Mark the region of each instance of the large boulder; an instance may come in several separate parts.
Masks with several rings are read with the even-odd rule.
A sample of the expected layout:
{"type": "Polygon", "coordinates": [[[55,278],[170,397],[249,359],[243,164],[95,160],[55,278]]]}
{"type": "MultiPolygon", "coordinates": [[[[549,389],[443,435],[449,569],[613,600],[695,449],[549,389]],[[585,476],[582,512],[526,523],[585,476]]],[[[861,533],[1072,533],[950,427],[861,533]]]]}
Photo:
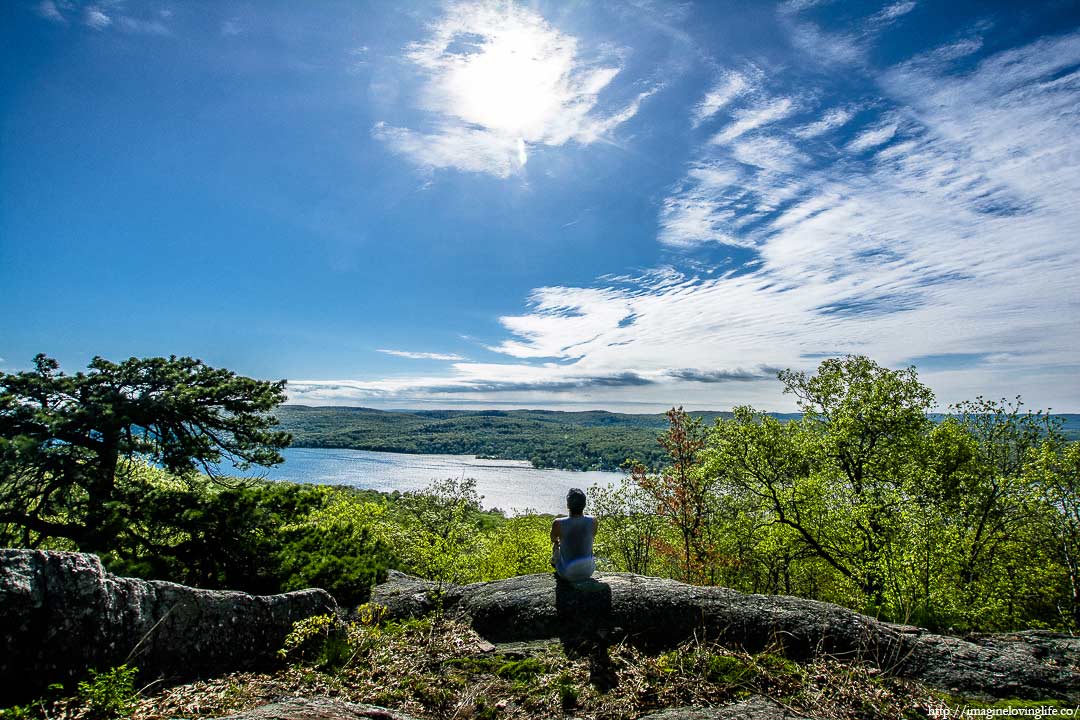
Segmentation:
{"type": "Polygon", "coordinates": [[[84,677],[88,668],[105,669],[125,663],[137,666],[144,681],[162,678],[175,682],[229,671],[258,669],[272,664],[294,622],[314,615],[337,611],[334,599],[322,589],[269,596],[254,596],[239,592],[201,590],[167,582],[118,577],[106,573],[96,555],[0,548],[0,677],[12,703],[40,694],[51,682],[67,682],[84,677]]]}
{"type": "MultiPolygon", "coordinates": [[[[1054,654],[1068,651],[1067,643],[1039,637],[1029,643],[1022,634],[972,642],[910,626],[885,623],[833,604],[793,597],[744,594],[726,588],[691,586],[671,580],[621,573],[605,573],[589,581],[571,585],[549,574],[527,575],[500,581],[445,588],[442,600],[445,613],[466,619],[478,633],[491,642],[502,643],[557,638],[569,645],[625,640],[650,649],[670,648],[696,634],[751,653],[774,647],[796,661],[824,655],[873,663],[890,674],[911,678],[941,689],[997,697],[1080,699],[1080,674],[1054,654]]],[[[426,582],[392,572],[387,582],[376,587],[371,601],[386,606],[391,617],[414,616],[433,609],[431,588],[426,582]]]]}

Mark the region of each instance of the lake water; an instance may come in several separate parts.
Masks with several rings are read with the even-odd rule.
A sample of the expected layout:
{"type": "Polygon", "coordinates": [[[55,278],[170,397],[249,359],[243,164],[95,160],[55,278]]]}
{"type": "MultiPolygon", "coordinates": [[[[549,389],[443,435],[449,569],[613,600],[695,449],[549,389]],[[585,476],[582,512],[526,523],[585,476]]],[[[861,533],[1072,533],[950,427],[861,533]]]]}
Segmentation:
{"type": "MultiPolygon", "coordinates": [[[[527,461],[477,459],[468,455],[422,455],[343,449],[288,448],[282,451],[285,463],[259,473],[268,479],[317,484],[345,485],[388,492],[393,490],[406,491],[422,489],[434,480],[452,478],[474,478],[485,509],[502,509],[512,515],[530,509],[545,513],[565,513],[565,494],[571,486],[586,489],[593,484],[622,483],[623,473],[591,471],[585,472],[533,468],[527,461]]],[[[221,470],[227,474],[238,474],[227,466],[221,470]]]]}

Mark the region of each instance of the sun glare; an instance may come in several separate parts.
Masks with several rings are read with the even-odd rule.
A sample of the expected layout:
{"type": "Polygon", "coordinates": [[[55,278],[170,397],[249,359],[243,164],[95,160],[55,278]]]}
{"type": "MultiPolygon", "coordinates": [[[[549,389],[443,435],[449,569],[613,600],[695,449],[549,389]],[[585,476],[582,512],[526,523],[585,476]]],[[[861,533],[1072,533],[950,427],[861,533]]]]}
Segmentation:
{"type": "Polygon", "coordinates": [[[438,27],[431,41],[413,46],[410,58],[431,72],[422,103],[427,109],[452,118],[469,131],[483,131],[496,145],[507,149],[520,166],[526,163],[530,144],[559,145],[572,139],[590,143],[598,133],[589,115],[596,105],[598,95],[619,72],[618,68],[600,66],[579,58],[577,39],[559,32],[533,11],[508,5],[459,5],[438,27]]]}

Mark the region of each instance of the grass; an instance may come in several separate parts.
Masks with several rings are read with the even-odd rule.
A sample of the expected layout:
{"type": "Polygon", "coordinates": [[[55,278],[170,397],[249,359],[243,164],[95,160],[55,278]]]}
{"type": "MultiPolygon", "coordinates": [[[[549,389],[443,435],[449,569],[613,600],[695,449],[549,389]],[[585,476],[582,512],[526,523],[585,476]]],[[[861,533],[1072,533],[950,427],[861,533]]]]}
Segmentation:
{"type": "MultiPolygon", "coordinates": [[[[927,707],[975,707],[970,701],[935,693],[915,683],[882,675],[879,669],[822,658],[803,664],[769,652],[752,655],[693,639],[663,654],[647,654],[627,644],[567,656],[559,645],[538,646],[525,651],[495,651],[467,626],[453,621],[415,620],[404,623],[382,622],[375,616],[367,623],[344,624],[335,620],[308,622],[293,633],[285,654],[291,665],[275,673],[240,673],[165,689],[137,698],[131,709],[132,720],[161,720],[174,717],[208,718],[245,710],[289,696],[328,697],[383,706],[424,718],[489,720],[569,717],[607,719],[633,718],[654,709],[691,705],[717,706],[755,695],[765,695],[798,712],[828,719],[925,718],[927,707]]],[[[42,707],[42,713],[9,717],[46,717],[61,720],[81,720],[90,716],[77,696],[42,707]]],[[[1050,704],[1029,702],[1024,707],[1050,704]]]]}

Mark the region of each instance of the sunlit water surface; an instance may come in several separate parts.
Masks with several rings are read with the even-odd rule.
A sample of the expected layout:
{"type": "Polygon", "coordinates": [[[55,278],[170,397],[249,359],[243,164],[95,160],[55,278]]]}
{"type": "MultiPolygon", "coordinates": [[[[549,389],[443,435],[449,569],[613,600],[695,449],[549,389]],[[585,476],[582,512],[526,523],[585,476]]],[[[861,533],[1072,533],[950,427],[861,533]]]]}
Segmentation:
{"type": "MultiPolygon", "coordinates": [[[[533,468],[527,461],[477,459],[469,455],[422,455],[343,449],[287,448],[282,453],[285,463],[260,473],[266,479],[318,484],[344,485],[382,491],[406,491],[422,489],[434,480],[450,478],[475,478],[483,506],[488,509],[498,508],[512,514],[519,514],[526,510],[553,513],[564,512],[566,491],[573,486],[585,489],[594,484],[620,483],[624,476],[620,473],[592,471],[584,472],[533,468]]],[[[222,471],[228,474],[239,474],[225,466],[222,471]]]]}

